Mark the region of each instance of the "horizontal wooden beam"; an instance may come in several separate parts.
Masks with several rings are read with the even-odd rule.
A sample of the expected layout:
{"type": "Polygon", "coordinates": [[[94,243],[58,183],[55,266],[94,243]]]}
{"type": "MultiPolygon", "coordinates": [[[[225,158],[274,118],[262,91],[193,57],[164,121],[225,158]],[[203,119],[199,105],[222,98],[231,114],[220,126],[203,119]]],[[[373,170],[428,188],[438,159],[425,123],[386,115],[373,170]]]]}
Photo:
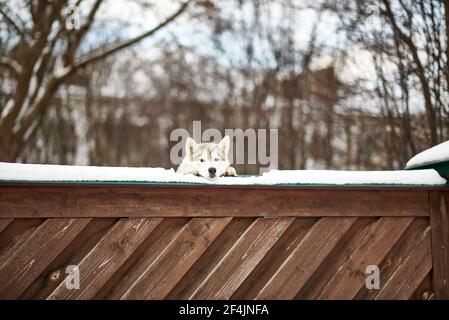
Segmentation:
{"type": "Polygon", "coordinates": [[[396,188],[359,189],[355,188],[320,188],[260,187],[246,186],[242,187],[167,186],[144,186],[122,185],[112,186],[90,185],[58,185],[28,186],[0,185],[0,218],[61,217],[228,217],[284,217],[288,216],[307,217],[342,216],[374,217],[379,216],[429,216],[429,199],[427,190],[396,188]]]}

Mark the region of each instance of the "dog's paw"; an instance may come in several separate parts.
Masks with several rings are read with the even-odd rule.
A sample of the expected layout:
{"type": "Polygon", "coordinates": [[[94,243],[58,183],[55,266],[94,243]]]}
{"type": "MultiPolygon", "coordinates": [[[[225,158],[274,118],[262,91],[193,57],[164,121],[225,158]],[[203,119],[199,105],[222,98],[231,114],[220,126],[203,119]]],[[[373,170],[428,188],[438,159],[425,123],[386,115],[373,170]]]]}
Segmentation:
{"type": "Polygon", "coordinates": [[[235,168],[231,167],[228,167],[225,172],[225,176],[237,176],[237,172],[236,172],[235,168]]]}

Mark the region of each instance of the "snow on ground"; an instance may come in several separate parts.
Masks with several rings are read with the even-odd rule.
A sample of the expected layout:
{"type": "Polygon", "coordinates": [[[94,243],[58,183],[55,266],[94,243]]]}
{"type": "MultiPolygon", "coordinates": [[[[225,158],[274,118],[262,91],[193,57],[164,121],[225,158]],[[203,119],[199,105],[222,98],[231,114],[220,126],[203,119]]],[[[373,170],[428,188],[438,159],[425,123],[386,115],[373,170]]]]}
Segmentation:
{"type": "Polygon", "coordinates": [[[406,165],[406,169],[414,168],[420,166],[436,163],[438,162],[449,161],[449,140],[433,147],[423,151],[419,153],[409,160],[406,165]]]}
{"type": "Polygon", "coordinates": [[[176,173],[173,169],[155,168],[117,167],[77,166],[28,164],[4,163],[0,162],[0,181],[68,181],[139,182],[151,182],[158,183],[162,182],[183,183],[201,183],[227,185],[244,185],[307,184],[334,185],[375,184],[408,185],[440,185],[445,184],[446,180],[439,176],[434,169],[403,171],[346,171],[324,170],[272,170],[260,176],[240,177],[222,177],[214,181],[191,175],[183,175],[176,173]]]}

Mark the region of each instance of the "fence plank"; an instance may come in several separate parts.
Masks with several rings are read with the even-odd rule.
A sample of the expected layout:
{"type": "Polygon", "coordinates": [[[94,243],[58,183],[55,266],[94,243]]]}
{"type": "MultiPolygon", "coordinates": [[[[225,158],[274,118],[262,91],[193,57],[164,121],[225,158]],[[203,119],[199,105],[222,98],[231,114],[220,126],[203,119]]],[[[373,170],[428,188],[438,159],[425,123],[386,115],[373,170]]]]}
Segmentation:
{"type": "Polygon", "coordinates": [[[113,274],[156,227],[160,223],[162,219],[158,218],[142,218],[138,219],[120,219],[78,265],[80,274],[80,290],[68,290],[63,281],[51,294],[47,299],[91,299],[100,290],[113,274]]]}
{"type": "MultiPolygon", "coordinates": [[[[407,258],[417,246],[422,237],[429,225],[428,219],[422,218],[416,218],[411,224],[398,241],[394,245],[383,260],[379,265],[381,288],[387,282],[396,271],[398,267],[402,265],[407,258]]],[[[356,300],[365,299],[363,300],[374,299],[379,292],[379,290],[368,289],[364,285],[355,298],[356,300]]]]}
{"type": "Polygon", "coordinates": [[[254,299],[257,295],[270,279],[272,276],[304,238],[308,233],[312,227],[319,219],[313,218],[295,218],[295,220],[290,227],[286,230],[282,236],[269,251],[236,291],[232,296],[231,299],[254,299]]]}
{"type": "Polygon", "coordinates": [[[449,217],[449,192],[436,192],[433,191],[429,193],[430,211],[430,223],[432,230],[432,245],[433,275],[434,291],[436,299],[449,299],[449,217]]]}
{"type": "Polygon", "coordinates": [[[349,228],[355,222],[356,218],[322,218],[313,226],[307,236],[305,237],[257,295],[255,299],[292,299],[294,297],[316,269],[329,254],[349,228]]]}
{"type": "Polygon", "coordinates": [[[435,296],[433,291],[432,274],[432,270],[429,271],[429,272],[415,291],[410,298],[412,300],[434,300],[435,296]]]}
{"type": "Polygon", "coordinates": [[[0,298],[5,299],[13,299],[18,297],[43,271],[51,262],[86,225],[91,219],[47,219],[13,254],[11,257],[0,266],[0,298]]]}
{"type": "Polygon", "coordinates": [[[126,299],[164,299],[168,294],[210,244],[221,232],[231,220],[231,218],[195,218],[190,221],[154,262],[148,268],[144,273],[139,276],[137,282],[133,283],[121,298],[126,299]]]}
{"type": "Polygon", "coordinates": [[[367,274],[365,273],[367,265],[379,265],[392,247],[404,232],[413,220],[413,218],[405,217],[394,218],[386,217],[380,219],[371,229],[348,259],[328,283],[319,297],[319,299],[353,299],[365,283],[367,274]]]}
{"type": "Polygon", "coordinates": [[[410,298],[432,268],[430,235],[430,228],[427,228],[425,232],[422,236],[418,244],[412,252],[403,263],[398,267],[396,271],[382,288],[376,297],[376,299],[395,299],[402,300],[410,298]]]}
{"type": "Polygon", "coordinates": [[[228,252],[240,238],[243,233],[252,225],[255,219],[253,218],[234,218],[226,227],[222,232],[201,256],[187,273],[176,285],[166,298],[169,299],[188,299],[195,292],[197,287],[200,285],[222,260],[228,252]]]}
{"type": "Polygon", "coordinates": [[[8,228],[4,229],[4,230],[0,236],[0,265],[4,264],[22,245],[35,231],[46,219],[36,218],[38,219],[15,219],[9,224],[8,228]]]}
{"type": "Polygon", "coordinates": [[[0,233],[14,220],[11,218],[7,218],[5,219],[0,219],[0,233]]]}
{"type": "Polygon", "coordinates": [[[119,300],[125,294],[134,283],[138,282],[140,276],[148,270],[162,254],[166,249],[185,228],[185,225],[192,219],[186,218],[168,218],[163,220],[144,242],[124,264],[119,269],[96,296],[94,299],[106,299],[119,300]]]}
{"type": "Polygon", "coordinates": [[[312,217],[337,216],[429,216],[428,194],[426,190],[397,188],[374,188],[373,190],[349,189],[343,187],[327,188],[262,187],[258,186],[233,187],[225,186],[198,187],[192,186],[174,187],[148,186],[44,186],[26,187],[0,186],[0,218],[35,217],[185,217],[265,217],[308,216],[312,217]]]}
{"type": "Polygon", "coordinates": [[[196,289],[189,298],[192,299],[229,299],[250,273],[291,224],[294,218],[267,219],[259,218],[252,224],[228,252],[226,255],[208,275],[206,279],[196,287],[196,289]]]}
{"type": "Polygon", "coordinates": [[[373,225],[377,222],[378,218],[358,218],[327,257],[313,273],[311,277],[301,289],[295,297],[295,299],[317,299],[320,295],[327,284],[358,246],[373,225]]]}
{"type": "Polygon", "coordinates": [[[82,260],[96,245],[100,240],[119,219],[114,218],[102,218],[98,219],[92,219],[89,223],[64,249],[41,274],[23,293],[19,298],[27,300],[33,299],[38,300],[46,299],[58,286],[63,281],[65,281],[65,277],[68,266],[78,265],[82,260]]]}

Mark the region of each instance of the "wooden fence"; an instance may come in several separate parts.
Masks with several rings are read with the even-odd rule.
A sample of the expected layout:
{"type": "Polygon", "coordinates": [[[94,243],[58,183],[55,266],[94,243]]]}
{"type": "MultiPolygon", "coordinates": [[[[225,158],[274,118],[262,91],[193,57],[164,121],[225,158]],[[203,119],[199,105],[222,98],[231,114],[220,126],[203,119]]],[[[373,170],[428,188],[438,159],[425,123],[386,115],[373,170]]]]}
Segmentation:
{"type": "Polygon", "coordinates": [[[268,186],[236,187],[177,185],[132,185],[34,184],[0,183],[0,299],[449,299],[449,223],[448,214],[449,192],[448,188],[373,187],[272,187],[268,186]],[[365,282],[368,275],[365,269],[370,265],[378,266],[380,273],[380,289],[367,289],[365,282]],[[67,266],[78,266],[81,288],[71,290],[67,285],[67,266]]]}

